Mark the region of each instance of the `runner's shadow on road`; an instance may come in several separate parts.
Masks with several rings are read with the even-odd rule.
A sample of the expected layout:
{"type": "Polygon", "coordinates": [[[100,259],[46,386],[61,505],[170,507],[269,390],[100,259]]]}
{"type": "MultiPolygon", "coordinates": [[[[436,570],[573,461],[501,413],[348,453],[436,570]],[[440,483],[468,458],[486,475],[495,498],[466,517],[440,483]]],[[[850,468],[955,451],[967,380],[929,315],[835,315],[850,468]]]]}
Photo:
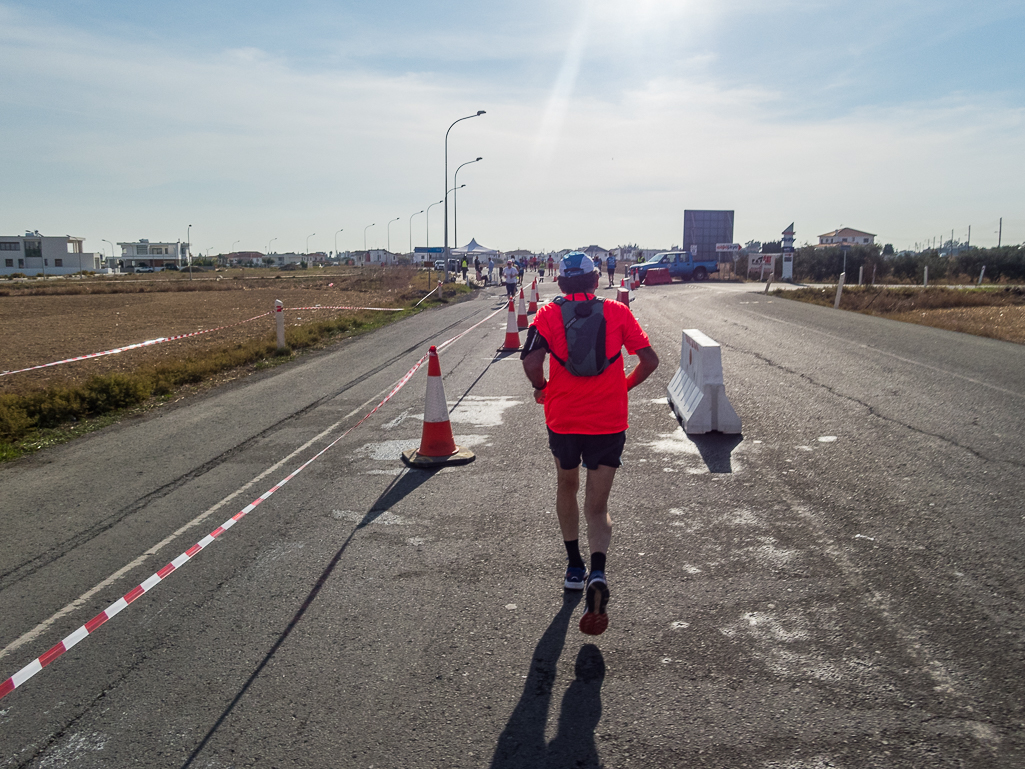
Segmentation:
{"type": "Polygon", "coordinates": [[[197,758],[220,728],[287,639],[316,599],[358,531],[370,525],[391,507],[431,478],[434,472],[419,470],[406,470],[392,480],[355,527],[332,558],[297,611],[256,668],[183,765],[181,769],[187,769],[193,765],[197,758]]]}
{"type": "Polygon", "coordinates": [[[687,435],[697,448],[710,473],[717,474],[728,474],[733,473],[731,459],[732,452],[743,440],[743,436],[739,434],[726,434],[715,432],[705,434],[687,435]]]}
{"type": "Polygon", "coordinates": [[[557,735],[550,744],[546,744],[545,732],[550,709],[558,659],[562,652],[571,618],[582,597],[580,592],[566,592],[562,607],[536,645],[521,697],[500,736],[490,765],[491,769],[531,769],[599,766],[594,736],[601,714],[600,692],[605,673],[605,665],[601,653],[594,644],[586,644],[580,649],[575,664],[576,677],[563,697],[557,735]]]}

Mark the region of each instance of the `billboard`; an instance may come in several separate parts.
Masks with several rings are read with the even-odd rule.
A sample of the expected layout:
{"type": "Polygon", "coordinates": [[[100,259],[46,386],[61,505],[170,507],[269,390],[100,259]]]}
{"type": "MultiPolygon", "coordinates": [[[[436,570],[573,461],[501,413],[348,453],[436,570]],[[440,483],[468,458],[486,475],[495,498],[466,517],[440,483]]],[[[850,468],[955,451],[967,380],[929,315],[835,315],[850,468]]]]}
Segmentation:
{"type": "Polygon", "coordinates": [[[683,249],[693,252],[698,260],[718,261],[717,244],[733,242],[734,210],[684,210],[683,249]]]}

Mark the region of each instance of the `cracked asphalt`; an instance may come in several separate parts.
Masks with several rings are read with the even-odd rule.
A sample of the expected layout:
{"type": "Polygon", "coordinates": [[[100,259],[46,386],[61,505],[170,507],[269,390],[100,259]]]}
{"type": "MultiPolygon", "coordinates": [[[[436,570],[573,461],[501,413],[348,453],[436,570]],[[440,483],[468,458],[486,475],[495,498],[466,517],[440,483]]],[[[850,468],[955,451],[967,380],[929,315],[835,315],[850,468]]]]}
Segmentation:
{"type": "Polygon", "coordinates": [[[579,598],[560,589],[564,557],[554,517],[554,476],[540,408],[533,404],[517,356],[495,354],[504,339],[504,311],[441,352],[441,363],[456,441],[477,453],[473,464],[432,473],[406,469],[398,454],[419,441],[425,370],[362,426],[341,438],[426,351],[502,307],[502,290],[429,312],[298,361],[1,468],[3,540],[0,552],[0,677],[16,672],[338,438],[335,444],[194,559],[0,701],[0,767],[789,767],[1023,767],[1024,626],[1022,617],[1025,347],[766,297],[754,286],[709,283],[643,287],[633,306],[663,361],[657,373],[633,393],[625,462],[613,488],[610,628],[596,639],[578,633],[579,598]],[[722,344],[727,394],[744,423],[742,436],[685,436],[664,401],[685,328],[698,328],[722,344]]]}

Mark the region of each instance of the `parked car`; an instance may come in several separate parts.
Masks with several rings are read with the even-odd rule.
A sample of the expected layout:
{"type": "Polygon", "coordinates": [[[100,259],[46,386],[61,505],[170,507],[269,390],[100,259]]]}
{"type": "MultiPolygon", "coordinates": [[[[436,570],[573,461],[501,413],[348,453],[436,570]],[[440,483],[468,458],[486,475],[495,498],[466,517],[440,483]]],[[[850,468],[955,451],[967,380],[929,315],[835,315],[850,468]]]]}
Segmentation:
{"type": "Polygon", "coordinates": [[[434,269],[441,271],[444,271],[445,267],[445,262],[442,258],[434,261],[434,269]]]}
{"type": "Polygon", "coordinates": [[[135,268],[135,273],[153,273],[156,271],[153,267],[147,266],[139,266],[135,268]]]}
{"type": "Polygon", "coordinates": [[[279,266],[279,270],[284,271],[291,271],[298,270],[299,266],[294,263],[290,263],[279,266]]]}

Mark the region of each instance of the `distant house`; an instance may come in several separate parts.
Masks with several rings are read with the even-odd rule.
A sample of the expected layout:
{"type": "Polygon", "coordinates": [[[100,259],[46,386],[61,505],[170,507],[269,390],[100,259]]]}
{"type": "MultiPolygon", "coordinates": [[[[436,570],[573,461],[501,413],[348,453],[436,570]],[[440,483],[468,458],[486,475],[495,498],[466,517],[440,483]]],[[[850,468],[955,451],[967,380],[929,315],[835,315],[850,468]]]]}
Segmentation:
{"type": "Polygon", "coordinates": [[[244,251],[242,252],[232,252],[226,256],[226,260],[229,265],[246,266],[263,266],[264,254],[257,252],[244,251]]]}
{"type": "Polygon", "coordinates": [[[36,232],[26,232],[24,236],[0,236],[0,276],[20,273],[31,276],[69,275],[84,271],[98,272],[103,270],[103,254],[83,252],[84,238],[69,236],[43,236],[36,232]]]}
{"type": "Polygon", "coordinates": [[[823,248],[840,246],[867,245],[874,245],[875,234],[860,231],[850,228],[845,227],[818,236],[820,241],[815,248],[823,248]]]}
{"type": "Polygon", "coordinates": [[[588,255],[595,263],[602,262],[610,255],[608,250],[596,245],[589,246],[578,250],[588,255]]]}
{"type": "Polygon", "coordinates": [[[151,267],[155,269],[161,269],[171,266],[179,269],[187,266],[188,245],[180,242],[152,242],[147,239],[141,239],[134,242],[118,242],[117,244],[121,249],[121,255],[114,267],[127,272],[133,272],[139,267],[151,267]]]}

